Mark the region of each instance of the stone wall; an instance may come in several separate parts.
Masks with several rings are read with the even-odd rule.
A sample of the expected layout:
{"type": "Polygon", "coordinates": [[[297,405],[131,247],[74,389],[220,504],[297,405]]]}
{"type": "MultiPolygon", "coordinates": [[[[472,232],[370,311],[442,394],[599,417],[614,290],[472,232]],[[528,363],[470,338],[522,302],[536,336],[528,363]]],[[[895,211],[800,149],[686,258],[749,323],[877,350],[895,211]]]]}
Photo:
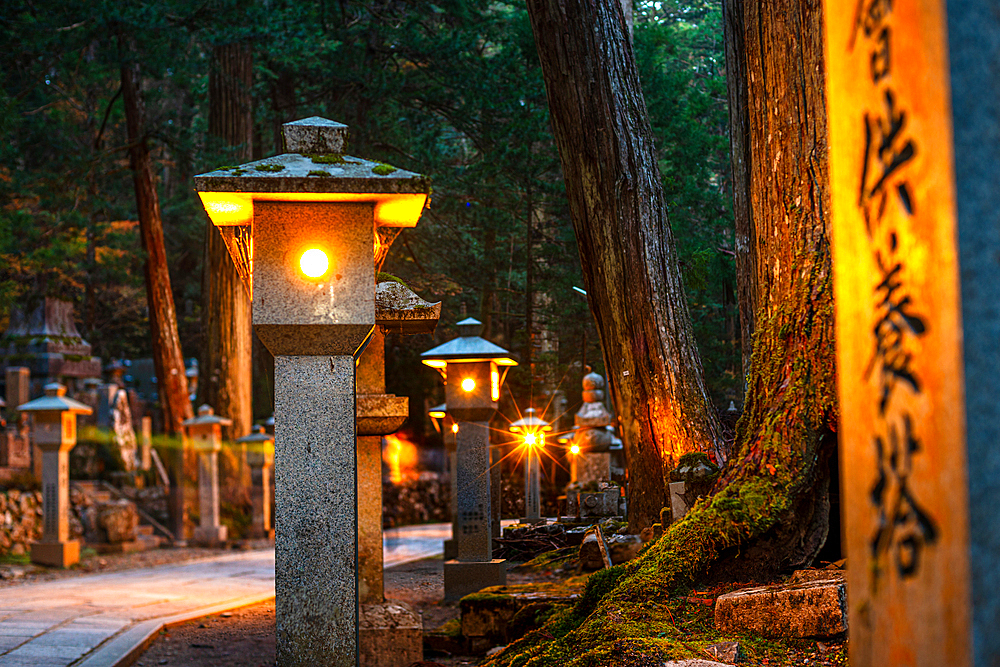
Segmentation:
{"type": "MultiPolygon", "coordinates": [[[[29,553],[29,544],[41,537],[43,528],[42,507],[42,495],[40,491],[20,491],[12,489],[5,492],[0,490],[0,556],[11,555],[20,556],[29,553]]],[[[83,533],[83,528],[77,514],[78,508],[73,505],[70,515],[70,534],[73,539],[79,538],[83,533]]]]}
{"type": "Polygon", "coordinates": [[[426,523],[438,523],[450,521],[450,486],[440,474],[424,472],[419,478],[405,480],[400,484],[383,481],[383,528],[426,523]]]}

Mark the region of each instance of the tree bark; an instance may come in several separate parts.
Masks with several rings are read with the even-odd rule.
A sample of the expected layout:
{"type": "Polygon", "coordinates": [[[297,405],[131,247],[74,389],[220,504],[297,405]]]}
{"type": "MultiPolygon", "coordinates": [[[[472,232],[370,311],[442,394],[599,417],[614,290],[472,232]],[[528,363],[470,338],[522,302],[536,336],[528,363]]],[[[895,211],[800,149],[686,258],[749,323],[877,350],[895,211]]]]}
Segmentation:
{"type": "Polygon", "coordinates": [[[738,427],[734,451],[710,498],[700,500],[682,520],[671,525],[637,562],[630,563],[621,579],[577,628],[558,617],[543,629],[515,642],[488,665],[567,666],[622,663],[600,659],[615,651],[676,632],[666,614],[661,625],[650,621],[651,609],[684,587],[705,580],[773,580],[774,574],[810,564],[828,536],[830,460],[837,455],[835,431],[837,414],[830,245],[827,224],[829,213],[821,3],[817,0],[725,0],[728,80],[736,106],[731,110],[736,187],[742,190],[744,222],[754,241],[739,248],[755,286],[740,293],[752,295],[755,325],[746,404],[738,427]],[[643,634],[641,627],[667,631],[643,634]]]}
{"type": "Polygon", "coordinates": [[[559,151],[590,304],[600,335],[613,398],[620,421],[630,477],[628,497],[630,530],[637,530],[659,520],[659,511],[666,503],[667,475],[683,453],[706,450],[724,458],[716,414],[705,387],[667,214],[651,131],[620,3],[613,0],[528,0],[528,7],[547,91],[553,130],[559,151]]]}
{"type": "Polygon", "coordinates": [[[183,545],[185,538],[184,459],[186,444],[182,422],[193,417],[178,330],[176,314],[167,263],[160,209],[150,153],[145,132],[145,111],[140,89],[139,65],[134,61],[136,52],[135,40],[120,33],[117,38],[121,60],[122,93],[129,144],[130,163],[133,176],[142,245],[146,255],[145,272],[148,308],[155,371],[157,375],[159,398],[163,412],[165,429],[168,434],[180,436],[180,446],[168,452],[166,457],[171,479],[169,503],[175,543],[183,545]]]}
{"type": "MultiPolygon", "coordinates": [[[[250,299],[221,235],[211,222],[206,221],[202,295],[202,316],[204,339],[200,372],[199,401],[214,407],[215,413],[233,420],[232,426],[223,428],[223,438],[232,439],[248,434],[252,425],[252,340],[250,299]]],[[[214,46],[209,80],[209,135],[220,139],[225,145],[235,147],[234,156],[236,163],[252,160],[253,126],[251,108],[252,68],[252,51],[247,42],[214,46]]]]}
{"type": "Polygon", "coordinates": [[[134,183],[142,243],[146,256],[145,272],[154,361],[166,431],[174,435],[182,431],[181,422],[193,416],[188,390],[163,237],[163,227],[149,147],[144,132],[144,107],[139,88],[139,65],[129,61],[135,50],[131,39],[119,35],[119,43],[125,56],[121,69],[122,89],[129,143],[129,154],[134,183]]]}

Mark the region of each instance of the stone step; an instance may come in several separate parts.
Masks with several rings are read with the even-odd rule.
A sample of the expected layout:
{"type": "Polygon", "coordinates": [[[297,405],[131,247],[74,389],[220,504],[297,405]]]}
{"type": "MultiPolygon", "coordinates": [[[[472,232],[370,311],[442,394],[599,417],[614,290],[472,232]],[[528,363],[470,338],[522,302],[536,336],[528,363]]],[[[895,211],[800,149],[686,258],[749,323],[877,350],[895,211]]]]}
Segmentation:
{"type": "Polygon", "coordinates": [[[137,536],[154,536],[154,527],[150,525],[143,524],[139,524],[136,528],[136,532],[137,536]]]}
{"type": "Polygon", "coordinates": [[[529,627],[521,625],[520,618],[534,617],[536,611],[544,607],[559,604],[565,605],[574,604],[583,592],[583,585],[550,584],[549,583],[490,587],[461,599],[461,634],[471,642],[477,638],[485,638],[494,644],[506,644],[522,636],[529,627]]]}
{"type": "Polygon", "coordinates": [[[843,571],[815,570],[797,571],[788,583],[740,590],[720,596],[715,604],[715,622],[718,630],[728,635],[749,633],[768,638],[834,638],[847,632],[847,604],[846,587],[843,571]]]}

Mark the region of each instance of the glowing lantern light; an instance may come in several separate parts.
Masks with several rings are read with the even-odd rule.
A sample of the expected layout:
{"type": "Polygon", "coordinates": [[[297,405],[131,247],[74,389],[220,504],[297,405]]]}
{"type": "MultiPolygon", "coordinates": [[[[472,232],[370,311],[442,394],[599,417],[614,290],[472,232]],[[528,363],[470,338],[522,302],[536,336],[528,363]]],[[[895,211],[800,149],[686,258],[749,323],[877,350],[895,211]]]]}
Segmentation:
{"type": "Polygon", "coordinates": [[[323,250],[316,248],[305,250],[300,259],[300,267],[302,272],[307,276],[311,278],[319,278],[326,274],[329,268],[329,261],[327,255],[323,250]]]}
{"type": "Polygon", "coordinates": [[[530,447],[536,444],[536,433],[527,433],[524,437],[524,443],[530,447]]]}
{"type": "Polygon", "coordinates": [[[457,434],[459,431],[459,427],[458,423],[453,423],[451,428],[452,432],[453,433],[457,434]]]}
{"type": "Polygon", "coordinates": [[[495,402],[499,401],[500,397],[500,386],[501,384],[499,371],[495,363],[491,363],[491,400],[495,402]]]}
{"type": "Polygon", "coordinates": [[[475,380],[472,378],[465,378],[461,384],[463,390],[469,393],[475,390],[476,384],[475,380]]]}
{"type": "Polygon", "coordinates": [[[579,445],[573,443],[570,447],[570,451],[573,455],[577,455],[580,453],[580,449],[579,445]]]}

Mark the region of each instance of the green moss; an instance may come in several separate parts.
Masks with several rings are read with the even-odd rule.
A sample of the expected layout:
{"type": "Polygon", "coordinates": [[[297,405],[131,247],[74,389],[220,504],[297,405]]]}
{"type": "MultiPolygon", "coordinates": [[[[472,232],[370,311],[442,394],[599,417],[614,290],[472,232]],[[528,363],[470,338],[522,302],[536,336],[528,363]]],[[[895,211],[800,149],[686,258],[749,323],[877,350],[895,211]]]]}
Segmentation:
{"type": "Polygon", "coordinates": [[[342,154],[336,153],[332,153],[328,154],[301,154],[305,157],[309,158],[314,164],[353,164],[354,162],[345,159],[342,154]]]}
{"type": "Polygon", "coordinates": [[[378,175],[382,175],[383,176],[388,175],[398,170],[399,169],[387,164],[381,163],[372,168],[372,172],[378,175]]]}
{"type": "Polygon", "coordinates": [[[266,172],[279,172],[285,169],[285,165],[275,164],[263,164],[255,166],[255,171],[266,172]]]}
{"type": "Polygon", "coordinates": [[[308,176],[327,177],[331,176],[330,173],[323,170],[313,170],[308,172],[308,176]]]}
{"type": "Polygon", "coordinates": [[[376,284],[387,282],[394,282],[404,286],[404,287],[408,285],[401,279],[393,275],[383,272],[379,271],[376,275],[376,284]]]}

